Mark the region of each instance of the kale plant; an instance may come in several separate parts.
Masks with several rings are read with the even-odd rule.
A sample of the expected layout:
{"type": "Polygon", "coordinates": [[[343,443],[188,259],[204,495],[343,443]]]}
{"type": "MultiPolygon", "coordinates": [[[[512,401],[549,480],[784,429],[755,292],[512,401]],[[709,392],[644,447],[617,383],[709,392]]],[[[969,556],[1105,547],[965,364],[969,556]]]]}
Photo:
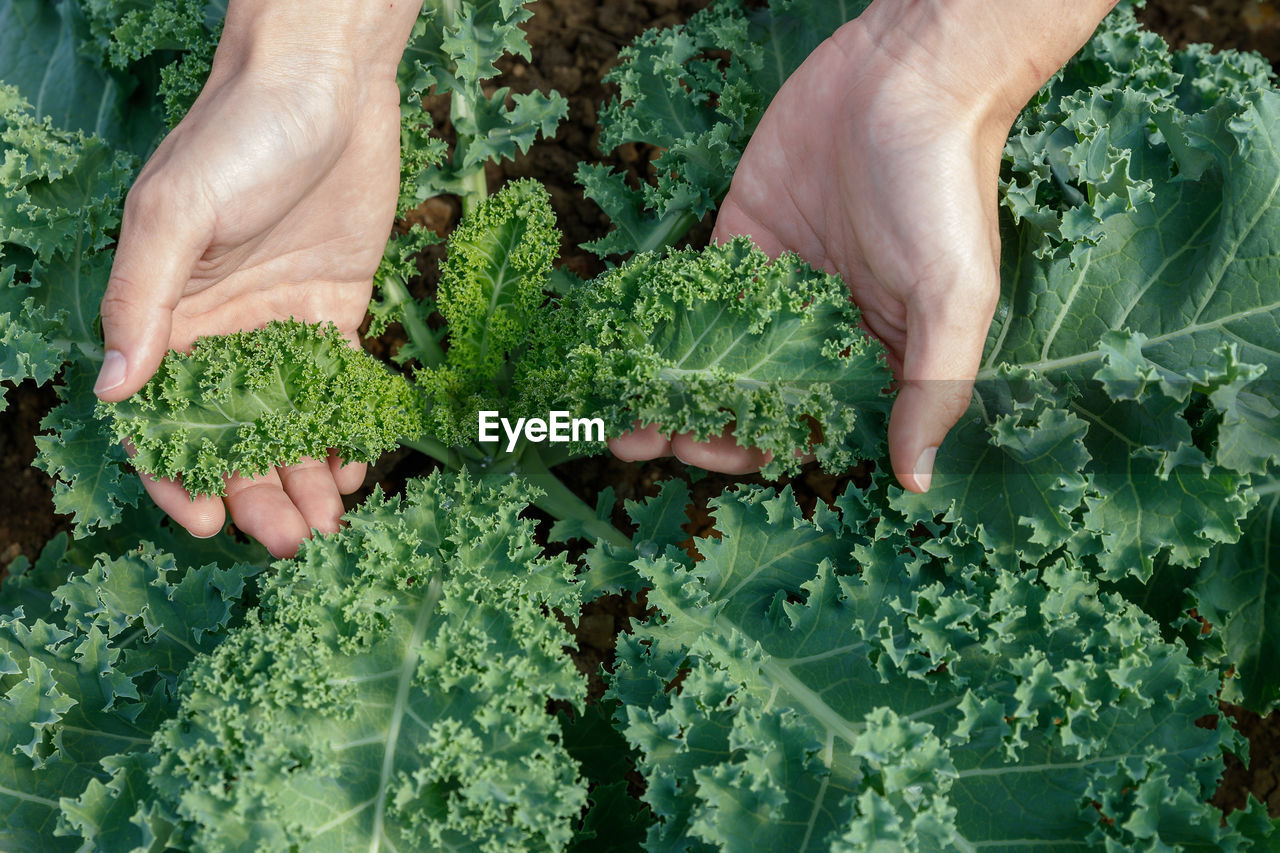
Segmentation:
{"type": "Polygon", "coordinates": [[[789,255],[770,260],[744,238],[705,248],[673,248],[693,224],[716,208],[765,105],[812,48],[866,4],[804,0],[717,3],[679,27],[647,33],[621,53],[617,99],[601,112],[603,146],[641,141],[661,148],[656,182],[636,188],[598,164],[580,165],[582,188],[614,221],[592,249],[616,261],[590,281],[555,266],[561,239],[546,189],[521,180],[488,194],[483,167],[551,133],[566,109],[557,93],[515,95],[487,86],[503,53],[528,56],[524,8],[512,2],[427,2],[402,63],[402,211],[443,192],[463,199],[432,297],[415,296],[416,254],[438,239],[419,227],[389,241],[370,312],[374,333],[399,323],[408,339],[385,365],[326,327],[292,322],[196,342],[127,402],[98,406],[89,389],[103,355],[96,322],[125,191],[139,162],[197,92],[221,23],[217,3],[0,2],[0,231],[0,380],[55,383],[62,402],[44,421],[37,464],[56,477],[55,506],[75,521],[33,564],[18,559],[0,590],[0,848],[30,850],[597,850],[679,850],[1274,849],[1277,825],[1257,800],[1225,817],[1209,804],[1227,755],[1246,751],[1219,699],[1265,712],[1280,706],[1280,673],[1272,650],[1280,633],[1280,385],[1280,93],[1258,57],[1195,47],[1174,54],[1121,8],[1025,110],[1004,149],[1002,296],[970,410],[940,451],[932,490],[908,495],[880,471],[891,384],[880,345],[860,331],[843,282],[789,255]],[[787,488],[737,487],[712,500],[715,532],[689,542],[683,480],[626,506],[630,530],[613,526],[611,489],[590,506],[551,473],[554,466],[604,450],[598,433],[559,443],[484,433],[483,412],[527,423],[559,411],[616,437],[640,422],[708,438],[733,425],[738,442],[768,451],[766,477],[795,474],[807,454],[832,473],[863,460],[874,473],[806,515],[787,488]],[[350,511],[342,529],[277,562],[225,535],[197,543],[162,524],[130,469],[180,478],[194,494],[218,494],[228,473],[254,474],[332,449],[368,461],[397,445],[425,454],[439,471],[350,511]],[[650,611],[621,638],[604,699],[589,699],[560,621],[603,593],[645,594],[650,611]],[[422,108],[424,94],[448,95],[453,147],[422,108]],[[15,44],[61,82],[47,99],[15,44]],[[556,521],[539,531],[531,505],[556,521]]]}

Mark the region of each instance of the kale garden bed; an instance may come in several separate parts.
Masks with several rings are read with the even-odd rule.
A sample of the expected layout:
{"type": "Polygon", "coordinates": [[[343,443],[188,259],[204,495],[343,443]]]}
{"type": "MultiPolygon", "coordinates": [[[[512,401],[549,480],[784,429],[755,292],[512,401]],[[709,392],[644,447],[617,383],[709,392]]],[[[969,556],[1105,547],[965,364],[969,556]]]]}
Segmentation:
{"type": "MultiPolygon", "coordinates": [[[[1040,807],[1055,815],[1027,850],[1053,839],[1125,845],[1269,843],[1261,806],[1219,827],[1217,811],[1197,810],[1223,760],[1227,775],[1212,797],[1220,809],[1247,810],[1249,793],[1280,815],[1278,718],[1274,659],[1246,633],[1277,638],[1277,601],[1248,595],[1280,577],[1270,527],[1277,486],[1264,417],[1275,387],[1243,376],[1277,340],[1251,326],[1238,353],[1198,358],[1196,389],[1157,388],[1151,366],[1169,357],[1135,337],[1104,341],[1112,376],[1006,378],[993,414],[1013,438],[1062,456],[1059,482],[1034,485],[1017,511],[1049,492],[1060,504],[1027,525],[1009,506],[969,497],[988,430],[959,435],[956,468],[942,470],[933,504],[889,493],[877,453],[849,442],[867,461],[806,469],[775,480],[702,474],[670,460],[623,464],[603,454],[515,470],[552,495],[475,484],[448,472],[411,440],[372,467],[351,532],[308,546],[300,564],[263,573],[264,557],[233,530],[203,549],[100,484],[111,477],[62,468],[59,496],[89,538],[54,537],[74,527],[49,501],[55,483],[29,463],[56,395],[0,357],[8,391],[0,451],[6,485],[0,555],[19,576],[4,585],[0,667],[5,753],[0,759],[0,847],[77,849],[77,833],[101,849],[240,849],[239,831],[271,848],[305,842],[313,827],[347,825],[351,849],[382,843],[363,816],[383,808],[397,840],[418,846],[487,843],[494,849],[631,849],[647,830],[654,845],[796,846],[784,825],[807,820],[814,849],[856,849],[876,832],[892,844],[898,833],[958,846],[1040,807]],[[1109,421],[1150,458],[1144,418],[1206,461],[1164,460],[1188,502],[1171,510],[1118,471],[1099,424],[1109,421]],[[403,705],[407,694],[426,723],[405,741],[402,778],[377,777],[391,738],[358,708],[403,705]],[[1139,513],[1218,519],[1220,535],[1189,533],[1176,522],[1148,532],[1129,522],[1139,513]],[[384,669],[427,660],[447,674],[349,688],[384,669]],[[875,644],[831,671],[796,664],[875,644]],[[424,550],[440,565],[370,566],[424,550]],[[840,685],[836,701],[814,701],[822,683],[840,685]],[[1229,677],[1225,718],[1215,715],[1222,677],[1229,677]],[[789,486],[783,497],[733,486],[789,486]],[[556,658],[567,643],[580,676],[556,658]],[[292,711],[303,699],[319,702],[315,715],[292,711]],[[336,756],[335,742],[371,744],[336,756]],[[1065,383],[1095,379],[1074,398],[1065,383]],[[313,821],[316,798],[335,814],[313,821]],[[574,628],[571,644],[550,614],[574,628]],[[1017,771],[1019,787],[994,782],[1017,771]],[[885,704],[857,699],[881,690],[885,704]]],[[[562,92],[569,118],[514,159],[483,165],[490,190],[529,178],[542,184],[561,233],[556,267],[588,280],[606,271],[606,261],[581,247],[611,225],[574,178],[579,162],[607,162],[624,176],[618,190],[656,179],[675,144],[629,141],[600,154],[600,107],[616,90],[600,81],[621,48],[649,27],[679,25],[707,2],[538,0],[526,29],[533,59],[505,56],[482,91],[562,92]]],[[[1168,4],[1152,3],[1139,15],[1178,46],[1207,38],[1220,47],[1265,48],[1280,39],[1271,3],[1168,4]]],[[[382,279],[434,309],[451,247],[423,239],[424,229],[450,235],[464,205],[448,193],[406,207],[396,229],[411,256],[382,279]]],[[[1213,96],[1183,108],[1218,159],[1201,163],[1213,192],[1254,202],[1245,169],[1266,178],[1267,161],[1224,143],[1235,129],[1213,96]]],[[[543,358],[533,331],[528,375],[564,388],[563,366],[599,380],[598,356],[553,340],[543,358]]],[[[77,389],[53,439],[85,458],[110,458],[77,389]]],[[[422,346],[389,309],[385,288],[365,347],[381,360],[422,346]]],[[[508,191],[509,209],[472,232],[477,242],[541,215],[537,193],[508,191]]],[[[1199,57],[1205,78],[1248,101],[1258,71],[1199,57]]],[[[422,432],[467,446],[438,388],[418,377],[436,418],[422,432]]],[[[1180,190],[1162,187],[1105,225],[1122,231],[1154,205],[1189,205],[1180,190]]],[[[1230,120],[1260,125],[1251,150],[1280,138],[1272,102],[1230,120]]],[[[661,293],[606,277],[611,304],[661,303],[661,293]]],[[[11,147],[47,144],[3,101],[11,147]]],[[[456,145],[447,94],[424,100],[439,135],[456,145]]],[[[1,231],[0,283],[9,257],[30,265],[17,230],[1,231]]],[[[468,378],[467,393],[519,407],[510,389],[468,378]]],[[[1274,261],[1233,278],[1280,291],[1274,261]]],[[[1130,55],[1098,47],[1095,58],[1139,79],[1130,55]]],[[[747,286],[730,279],[680,307],[696,316],[716,293],[747,286]]],[[[1072,121],[1066,111],[1022,124],[1029,135],[1072,121]]],[[[1045,164],[1032,153],[1010,167],[1031,180],[1045,164]]],[[[633,328],[588,295],[605,328],[633,328]]],[[[701,248],[710,230],[704,219],[679,245],[701,248]]],[[[423,318],[440,333],[459,319],[430,309],[423,318]]],[[[123,182],[85,206],[111,210],[123,182]]],[[[524,328],[556,325],[529,304],[524,328]]],[[[485,466],[465,457],[452,468],[483,477],[485,466]]],[[[7,359],[31,345],[0,336],[7,359]]],[[[84,384],[72,350],[64,381],[84,384]]],[[[567,276],[543,282],[572,301],[567,276]]],[[[46,270],[66,253],[34,251],[46,270]]],[[[1102,187],[1102,173],[1076,175],[1082,185],[1102,187]]],[[[1146,340],[1170,333],[1151,319],[1146,340]]],[[[1003,465],[1018,468],[1011,439],[1003,465]]]]}

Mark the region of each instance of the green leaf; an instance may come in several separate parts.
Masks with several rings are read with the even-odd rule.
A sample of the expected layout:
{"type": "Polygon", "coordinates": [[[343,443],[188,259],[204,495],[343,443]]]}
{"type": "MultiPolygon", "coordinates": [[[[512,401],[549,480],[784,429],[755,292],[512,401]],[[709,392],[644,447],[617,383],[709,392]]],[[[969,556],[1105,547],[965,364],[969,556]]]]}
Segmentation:
{"type": "Polygon", "coordinates": [[[149,779],[164,807],[185,820],[192,847],[211,851],[260,848],[526,850],[563,848],[585,799],[576,764],[559,744],[561,728],[545,711],[547,700],[567,700],[580,710],[586,688],[561,650],[571,639],[544,608],[579,606],[564,559],[547,560],[533,540],[533,523],[519,518],[530,495],[515,481],[498,490],[448,475],[409,482],[404,499],[375,495],[335,534],[306,541],[294,561],[281,561],[263,588],[260,614],[186,672],[179,715],[157,735],[149,779]]]}
{"type": "Polygon", "coordinates": [[[1262,498],[1243,524],[1244,532],[1239,542],[1233,546],[1214,549],[1200,567],[1191,591],[1197,611],[1223,639],[1226,663],[1235,668],[1235,677],[1225,684],[1223,699],[1265,715],[1280,706],[1280,664],[1273,653],[1280,643],[1280,480],[1273,475],[1260,490],[1262,498]]]}
{"type": "Polygon", "coordinates": [[[917,518],[942,517],[977,532],[1000,563],[1039,559],[1065,546],[1098,560],[1107,578],[1149,577],[1162,553],[1176,565],[1191,566],[1241,535],[1239,524],[1255,501],[1240,477],[1262,470],[1277,448],[1271,414],[1280,410],[1279,300],[1267,284],[1280,278],[1274,235],[1280,231],[1280,96],[1254,61],[1236,54],[1210,55],[1202,50],[1172,56],[1159,38],[1139,30],[1129,9],[1109,17],[1088,47],[1053,80],[1019,120],[1006,148],[1003,290],[971,408],[940,449],[930,493],[894,499],[917,518]],[[1077,445],[1071,454],[1017,455],[1002,441],[995,426],[1013,417],[1027,430],[1023,446],[1064,447],[1065,423],[1077,445]],[[1002,388],[1011,371],[1045,380],[1031,421],[1002,388]],[[995,471],[1018,475],[1011,484],[991,477],[995,471]],[[1211,94],[1209,78],[1225,87],[1211,94]]]}
{"type": "Polygon", "coordinates": [[[433,398],[431,422],[434,435],[449,445],[469,444],[478,440],[478,411],[487,409],[509,411],[500,401],[506,394],[510,380],[510,359],[523,351],[534,326],[546,313],[540,310],[553,261],[559,250],[559,236],[547,191],[534,180],[515,181],[479,205],[450,235],[447,258],[442,262],[438,294],[439,310],[448,322],[448,349],[444,366],[419,372],[415,378],[433,398]]]}
{"type": "Polygon", "coordinates": [[[450,235],[447,258],[442,262],[438,296],[439,308],[449,324],[449,364],[472,374],[481,382],[493,378],[509,353],[525,341],[537,309],[544,301],[543,290],[559,248],[559,236],[547,191],[536,180],[515,181],[487,200],[450,235]]]}
{"type": "Polygon", "coordinates": [[[604,594],[639,593],[646,584],[633,565],[638,558],[665,555],[680,560],[679,544],[689,537],[681,528],[689,521],[686,511],[691,502],[690,491],[682,479],[669,479],[661,483],[658,495],[644,501],[625,501],[626,510],[636,529],[630,546],[624,547],[593,537],[583,537],[596,542],[584,557],[588,570],[581,580],[584,599],[590,600],[604,594]]]}
{"type": "Polygon", "coordinates": [[[198,339],[189,355],[171,352],[146,386],[128,400],[99,407],[112,417],[115,437],[134,444],[133,466],[156,477],[180,477],[191,494],[224,494],[227,475],[258,476],[278,465],[294,464],[305,457],[324,458],[331,448],[345,461],[373,461],[403,438],[417,437],[422,431],[422,402],[406,380],[347,342],[335,327],[276,321],[258,330],[198,339]]]}
{"type": "Polygon", "coordinates": [[[55,129],[48,120],[35,120],[30,106],[10,87],[0,86],[0,267],[0,380],[48,382],[66,367],[60,395],[65,402],[45,419],[41,427],[53,433],[36,437],[40,452],[35,464],[55,478],[55,509],[74,516],[78,535],[115,522],[122,506],[135,503],[140,491],[137,481],[121,469],[123,453],[93,416],[91,387],[102,353],[96,315],[110,271],[109,246],[119,222],[119,207],[133,172],[133,158],[115,152],[99,138],[55,129]]]}
{"type": "Polygon", "coordinates": [[[126,507],[138,506],[143,489],[109,420],[98,413],[92,387],[97,375],[98,364],[78,358],[65,369],[59,393],[62,402],[41,421],[41,429],[49,432],[34,437],[38,452],[33,464],[55,480],[53,496],[54,508],[58,513],[72,516],[76,537],[83,537],[119,522],[126,507]]]}
{"type": "MultiPolygon", "coordinates": [[[[488,161],[496,162],[526,151],[539,134],[549,137],[567,113],[567,100],[557,92],[510,95],[507,88],[486,91],[486,82],[497,76],[496,62],[506,54],[531,58],[530,47],[521,26],[533,13],[522,4],[511,0],[480,0],[476,2],[449,0],[428,0],[414,28],[397,76],[408,112],[419,115],[421,98],[428,93],[452,96],[451,119],[457,138],[449,163],[418,162],[405,177],[415,185],[405,196],[418,201],[445,193],[467,194],[469,177],[474,180],[476,167],[488,161]]],[[[433,161],[443,151],[438,139],[428,143],[419,136],[413,147],[431,151],[433,161]]]]}
{"type": "Polygon", "coordinates": [[[773,454],[762,470],[766,478],[799,468],[802,454],[812,452],[827,470],[841,470],[873,453],[882,439],[888,401],[883,392],[888,380],[880,345],[857,329],[859,316],[839,278],[817,272],[790,254],[771,261],[744,237],[699,251],[671,251],[664,257],[644,254],[568,294],[532,344],[532,353],[516,383],[522,394],[548,396],[541,409],[566,408],[577,414],[604,418],[606,435],[617,436],[639,424],[659,424],[669,432],[691,432],[700,439],[718,435],[733,423],[738,443],[773,454]]]}
{"type": "MultiPolygon", "coordinates": [[[[0,312],[8,313],[27,334],[38,333],[43,340],[44,361],[50,361],[55,348],[68,357],[73,347],[85,355],[101,358],[101,340],[95,327],[98,306],[105,289],[111,261],[106,250],[119,223],[119,208],[134,171],[132,157],[115,152],[99,138],[55,129],[48,121],[35,118],[30,105],[12,87],[0,86],[0,241],[0,312]]],[[[0,362],[12,359],[7,344],[0,362]]],[[[49,366],[42,366],[40,375],[47,375],[49,366]]]]}
{"type": "Polygon", "coordinates": [[[1053,389],[1026,372],[1002,369],[998,380],[986,383],[981,390],[984,400],[999,393],[1002,413],[993,416],[976,406],[952,430],[937,461],[930,491],[921,495],[891,488],[892,506],[916,520],[932,520],[937,507],[951,505],[943,520],[964,523],[1005,566],[1016,567],[1018,558],[1036,562],[1071,535],[1074,528],[1072,513],[1083,499],[1087,480],[1080,472],[1090,457],[1083,443],[1089,425],[1065,407],[1053,389]],[[971,514],[976,507],[982,507],[980,517],[971,514]]]}
{"type": "MultiPolygon", "coordinates": [[[[43,385],[55,377],[63,362],[63,350],[49,339],[56,334],[56,325],[48,321],[40,307],[29,302],[18,311],[0,313],[0,381],[11,382],[16,385],[26,379],[34,379],[37,385],[43,385]]],[[[0,412],[7,408],[7,386],[0,386],[0,412]]],[[[0,282],[0,288],[12,287],[13,269],[7,271],[10,283],[0,282]]]]}
{"type": "Polygon", "coordinates": [[[128,103],[137,81],[108,69],[80,47],[90,36],[90,26],[79,1],[71,0],[54,4],[37,0],[0,0],[0,80],[18,89],[33,106],[37,117],[49,116],[55,126],[66,131],[80,131],[109,139],[113,144],[142,153],[149,151],[160,129],[159,121],[145,109],[135,109],[128,103]]]}
{"type": "MultiPolygon", "coordinates": [[[[86,567],[57,552],[41,559],[40,573],[68,579],[51,593],[29,579],[23,586],[22,606],[0,616],[0,817],[0,847],[17,850],[68,851],[83,849],[68,834],[71,826],[87,827],[91,811],[115,808],[114,818],[102,825],[110,837],[132,836],[135,831],[128,821],[135,813],[116,797],[109,802],[99,793],[116,766],[127,765],[149,746],[152,732],[177,709],[177,681],[193,657],[214,648],[238,615],[246,581],[260,569],[240,564],[226,569],[211,565],[187,571],[178,568],[172,557],[144,543],[119,558],[101,558],[86,567]],[[60,802],[67,807],[68,824],[60,815],[60,802]],[[69,803],[84,792],[86,800],[69,803]],[[42,595],[45,603],[32,606],[42,595]]],[[[150,820],[155,832],[162,830],[160,822],[150,820]]]]}
{"type": "Polygon", "coordinates": [[[374,275],[375,295],[369,306],[370,323],[366,334],[370,337],[381,335],[390,323],[400,323],[410,338],[394,355],[393,359],[400,364],[416,361],[424,365],[435,365],[440,357],[438,334],[427,326],[427,319],[436,309],[433,299],[416,300],[410,293],[409,282],[419,276],[417,257],[428,247],[439,243],[440,239],[435,232],[415,223],[406,233],[392,235],[384,251],[383,259],[374,275]]]}
{"type": "Polygon", "coordinates": [[[584,246],[600,256],[659,250],[675,243],[692,225],[715,208],[727,190],[741,154],[770,101],[786,79],[821,41],[869,5],[863,0],[779,0],[748,12],[736,1],[715,3],[680,26],[649,30],[620,52],[621,63],[605,77],[619,92],[600,112],[600,147],[607,151],[629,142],[642,142],[662,150],[655,162],[657,182],[632,189],[623,174],[596,164],[581,164],[577,176],[585,194],[602,208],[615,226],[608,236],[584,246]]]}
{"type": "Polygon", "coordinates": [[[590,805],[582,824],[568,848],[569,853],[621,852],[634,853],[640,850],[650,821],[644,804],[628,794],[628,783],[624,779],[634,768],[635,754],[614,726],[611,718],[617,707],[616,703],[589,704],[579,713],[571,715],[562,711],[558,715],[564,734],[565,747],[581,768],[591,787],[588,797],[590,805]]]}
{"type": "Polygon", "coordinates": [[[874,539],[827,511],[807,522],[789,494],[754,489],[723,495],[715,507],[720,537],[696,542],[705,559],[691,567],[664,557],[636,560],[660,616],[619,641],[619,669],[611,694],[624,703],[623,732],[641,753],[646,798],[659,820],[648,836],[648,849],[916,850],[1001,848],[1036,851],[1071,846],[1230,849],[1242,839],[1205,800],[1217,783],[1223,750],[1237,747],[1225,721],[1215,731],[1194,725],[1202,715],[1217,715],[1217,674],[1192,663],[1182,645],[1163,641],[1157,624],[1117,596],[1100,593],[1089,575],[1065,559],[1043,568],[993,574],[984,564],[930,556],[913,545],[912,524],[887,512],[874,527],[874,539]]]}
{"type": "Polygon", "coordinates": [[[227,5],[225,0],[71,0],[82,7],[88,22],[88,35],[79,52],[121,72],[115,76],[139,87],[133,93],[130,105],[130,117],[146,117],[154,135],[145,149],[133,148],[138,154],[149,154],[166,127],[171,129],[184,117],[205,83],[220,35],[227,5]]]}

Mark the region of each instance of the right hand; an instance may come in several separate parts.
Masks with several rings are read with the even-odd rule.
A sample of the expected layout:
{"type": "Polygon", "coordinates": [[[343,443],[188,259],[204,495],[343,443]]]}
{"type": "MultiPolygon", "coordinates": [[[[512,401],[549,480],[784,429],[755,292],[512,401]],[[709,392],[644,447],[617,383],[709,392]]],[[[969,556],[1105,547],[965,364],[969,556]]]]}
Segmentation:
{"type": "MultiPolygon", "coordinates": [[[[920,493],[930,488],[934,458],[947,433],[966,409],[999,292],[998,178],[1003,148],[1013,121],[1026,101],[1085,41],[1115,0],[1082,0],[1075,4],[1028,0],[1014,13],[981,0],[929,4],[879,0],[820,45],[786,82],[768,108],[745,151],[717,218],[713,242],[746,233],[771,256],[793,250],[812,265],[845,277],[867,330],[883,342],[899,387],[887,430],[890,461],[900,485],[920,493]]],[[[672,454],[689,464],[734,475],[757,470],[766,459],[759,449],[740,445],[731,430],[704,442],[650,425],[610,441],[611,451],[626,461],[672,454]]]]}
{"type": "MultiPolygon", "coordinates": [[[[126,201],[117,253],[101,311],[107,355],[95,391],[103,401],[129,398],[152,376],[168,349],[187,350],[197,337],[259,327],[276,318],[332,322],[355,344],[393,218],[399,183],[399,93],[394,82],[395,62],[382,60],[372,74],[345,50],[298,49],[291,40],[267,39],[254,11],[230,17],[209,79],[189,114],[168,136],[142,170],[126,201]]],[[[344,508],[339,495],[353,491],[363,482],[365,465],[345,465],[332,456],[277,469],[259,478],[229,477],[224,498],[191,498],[179,482],[142,477],[147,491],[161,508],[196,537],[212,536],[223,527],[227,510],[241,529],[263,543],[275,556],[290,556],[311,530],[334,531],[344,508]]]]}

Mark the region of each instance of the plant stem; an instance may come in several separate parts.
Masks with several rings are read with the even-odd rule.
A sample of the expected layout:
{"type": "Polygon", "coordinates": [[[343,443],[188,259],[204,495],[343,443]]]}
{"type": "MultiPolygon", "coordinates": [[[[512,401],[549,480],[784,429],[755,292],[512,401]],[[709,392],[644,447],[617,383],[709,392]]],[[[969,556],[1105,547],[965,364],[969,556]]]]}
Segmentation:
{"type": "MultiPolygon", "coordinates": [[[[483,162],[460,174],[462,215],[466,216],[471,215],[488,194],[488,188],[483,162]]],[[[453,97],[455,114],[469,109],[469,105],[463,106],[465,102],[456,92],[453,97]]]]}
{"type": "MultiPolygon", "coordinates": [[[[457,169],[457,180],[462,207],[463,216],[470,215],[488,195],[488,190],[483,161],[473,166],[457,169]]],[[[455,145],[454,164],[460,163],[460,153],[466,149],[466,140],[460,126],[469,122],[474,123],[474,112],[470,100],[460,91],[455,90],[451,97],[451,117],[457,138],[455,145]]],[[[450,28],[456,25],[459,15],[459,0],[443,0],[441,7],[442,11],[442,22],[445,28],[450,28]]]]}
{"type": "Polygon", "coordinates": [[[544,491],[545,495],[534,500],[533,504],[558,519],[573,519],[579,521],[592,536],[620,547],[630,547],[631,538],[607,522],[597,518],[595,511],[570,490],[556,477],[551,473],[539,455],[530,449],[520,460],[519,468],[522,476],[544,491]]]}
{"type": "Polygon", "coordinates": [[[442,464],[448,469],[455,470],[460,466],[456,453],[442,443],[426,435],[423,435],[413,439],[402,439],[399,443],[404,446],[416,450],[429,456],[442,464]]]}
{"type": "Polygon", "coordinates": [[[435,367],[444,363],[444,353],[416,306],[404,283],[398,279],[389,276],[380,284],[385,299],[398,307],[402,325],[407,335],[422,355],[420,359],[426,367],[435,367]]]}
{"type": "Polygon", "coordinates": [[[698,219],[690,211],[686,210],[673,214],[669,214],[651,231],[649,236],[637,248],[637,252],[656,251],[675,244],[679,240],[697,223],[698,219]]]}

